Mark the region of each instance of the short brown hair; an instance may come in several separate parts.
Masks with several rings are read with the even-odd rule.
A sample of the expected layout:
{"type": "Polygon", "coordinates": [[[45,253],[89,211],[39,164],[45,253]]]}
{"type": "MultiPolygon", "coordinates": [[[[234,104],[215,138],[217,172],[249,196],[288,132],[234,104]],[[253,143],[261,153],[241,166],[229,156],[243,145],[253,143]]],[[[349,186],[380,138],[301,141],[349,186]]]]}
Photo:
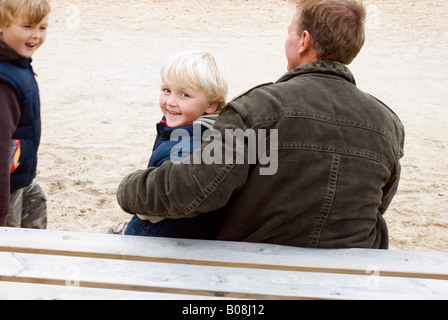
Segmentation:
{"type": "Polygon", "coordinates": [[[24,19],[27,23],[32,25],[40,22],[50,13],[51,9],[49,4],[47,0],[0,0],[0,27],[7,27],[21,14],[24,19]]]}
{"type": "Polygon", "coordinates": [[[365,42],[365,28],[366,10],[363,4],[356,0],[300,0],[298,7],[301,10],[299,30],[299,34],[306,30],[312,35],[313,41],[312,45],[317,50],[317,58],[320,60],[328,60],[337,61],[347,65],[351,63],[361,50],[365,42]]]}

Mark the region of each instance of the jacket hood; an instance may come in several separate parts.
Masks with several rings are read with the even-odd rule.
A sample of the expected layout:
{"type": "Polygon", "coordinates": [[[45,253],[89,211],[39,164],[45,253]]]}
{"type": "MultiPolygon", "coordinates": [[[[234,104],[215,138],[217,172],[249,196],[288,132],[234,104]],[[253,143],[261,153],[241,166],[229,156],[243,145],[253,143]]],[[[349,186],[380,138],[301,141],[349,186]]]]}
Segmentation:
{"type": "Polygon", "coordinates": [[[7,44],[0,40],[0,61],[6,61],[17,60],[22,59],[22,57],[16,53],[13,49],[8,46],[7,44]]]}
{"type": "Polygon", "coordinates": [[[198,119],[194,121],[195,124],[198,123],[207,128],[208,129],[213,129],[215,122],[219,115],[218,113],[212,113],[214,114],[210,114],[199,117],[198,119]]]}

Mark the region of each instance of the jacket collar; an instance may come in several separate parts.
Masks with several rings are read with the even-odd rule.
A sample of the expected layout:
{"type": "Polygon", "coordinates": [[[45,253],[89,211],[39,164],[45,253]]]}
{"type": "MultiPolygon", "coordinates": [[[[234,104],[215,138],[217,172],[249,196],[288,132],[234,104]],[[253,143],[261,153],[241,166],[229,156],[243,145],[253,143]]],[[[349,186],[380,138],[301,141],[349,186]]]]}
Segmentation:
{"type": "Polygon", "coordinates": [[[214,113],[212,114],[207,114],[203,116],[200,117],[194,121],[194,124],[199,124],[204,127],[208,129],[213,129],[216,121],[219,116],[219,113],[214,113]]]}
{"type": "Polygon", "coordinates": [[[0,41],[0,61],[7,61],[21,68],[31,68],[31,64],[32,60],[31,58],[25,58],[19,55],[11,48],[5,43],[2,41],[0,41]]]}
{"type": "Polygon", "coordinates": [[[158,134],[164,137],[169,138],[174,130],[181,128],[191,133],[193,132],[193,123],[188,123],[183,125],[179,127],[169,127],[167,124],[166,119],[164,116],[162,119],[156,126],[158,134]]]}
{"type": "Polygon", "coordinates": [[[159,135],[164,137],[169,138],[174,130],[180,129],[184,129],[192,135],[194,134],[194,127],[198,125],[201,127],[202,132],[208,129],[213,129],[214,124],[219,115],[219,114],[215,113],[215,114],[206,115],[198,118],[194,122],[185,124],[179,127],[168,127],[165,116],[156,126],[157,131],[159,135]]]}
{"type": "Polygon", "coordinates": [[[301,66],[287,73],[280,78],[277,82],[284,82],[289,80],[294,77],[309,74],[315,74],[330,75],[344,79],[348,81],[354,85],[357,85],[353,75],[347,66],[335,61],[317,61],[315,62],[309,63],[301,66]]]}

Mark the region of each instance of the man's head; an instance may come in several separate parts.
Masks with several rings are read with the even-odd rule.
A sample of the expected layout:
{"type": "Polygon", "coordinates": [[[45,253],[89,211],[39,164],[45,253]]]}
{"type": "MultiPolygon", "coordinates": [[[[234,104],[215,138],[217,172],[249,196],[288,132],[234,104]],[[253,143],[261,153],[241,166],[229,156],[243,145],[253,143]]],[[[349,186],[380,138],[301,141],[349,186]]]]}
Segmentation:
{"type": "Polygon", "coordinates": [[[31,57],[38,48],[42,45],[46,38],[46,30],[48,26],[48,16],[51,10],[47,0],[0,0],[0,40],[4,42],[21,56],[26,57],[31,57]]]}
{"type": "Polygon", "coordinates": [[[298,8],[288,29],[288,38],[286,42],[286,53],[288,61],[288,70],[291,70],[303,64],[319,60],[328,60],[337,61],[346,65],[350,64],[360,51],[365,41],[365,30],[364,26],[366,17],[366,11],[364,6],[358,0],[300,0],[298,8]]]}

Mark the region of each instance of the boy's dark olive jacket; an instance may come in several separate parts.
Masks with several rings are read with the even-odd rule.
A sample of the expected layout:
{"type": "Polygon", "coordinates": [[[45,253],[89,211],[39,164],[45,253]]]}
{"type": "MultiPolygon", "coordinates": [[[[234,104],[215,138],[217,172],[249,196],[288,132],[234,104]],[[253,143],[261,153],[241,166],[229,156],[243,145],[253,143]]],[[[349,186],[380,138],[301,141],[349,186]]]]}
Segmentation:
{"type": "MultiPolygon", "coordinates": [[[[388,230],[383,216],[397,190],[401,171],[400,159],[403,155],[404,129],[398,117],[383,103],[358,89],[352,74],[346,66],[336,62],[319,61],[304,65],[286,74],[277,82],[257,87],[231,101],[225,108],[216,122],[215,127],[224,139],[226,130],[254,130],[257,134],[265,130],[277,130],[278,142],[266,147],[278,160],[276,173],[272,175],[260,175],[260,170],[268,166],[263,158],[257,158],[257,164],[228,161],[222,164],[177,164],[167,161],[161,167],[138,171],[126,177],[120,185],[117,196],[120,206],[128,213],[172,218],[190,217],[225,207],[226,217],[219,236],[220,240],[270,243],[303,247],[336,248],[388,248],[388,230]]],[[[243,155],[247,161],[248,145],[233,148],[233,138],[220,143],[217,139],[203,145],[203,151],[222,146],[222,155],[230,145],[235,159],[243,155]]]]}

